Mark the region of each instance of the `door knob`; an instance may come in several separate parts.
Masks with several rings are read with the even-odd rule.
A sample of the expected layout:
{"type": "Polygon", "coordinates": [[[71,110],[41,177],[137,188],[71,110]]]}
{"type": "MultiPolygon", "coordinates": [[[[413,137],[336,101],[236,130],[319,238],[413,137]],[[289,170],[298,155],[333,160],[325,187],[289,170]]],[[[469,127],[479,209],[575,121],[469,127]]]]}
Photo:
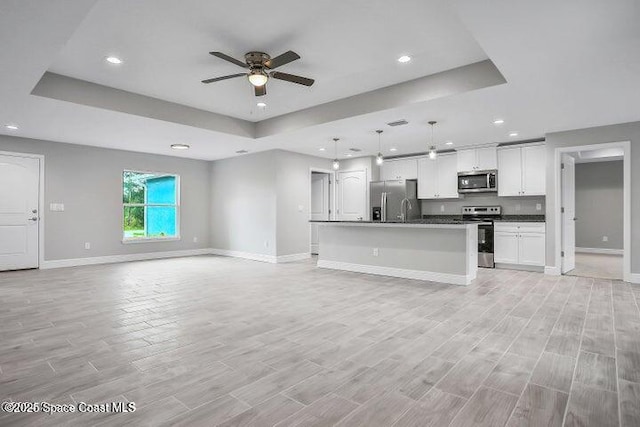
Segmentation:
{"type": "Polygon", "coordinates": [[[34,222],[38,220],[38,217],[34,217],[27,219],[30,221],[34,221],[34,222]]]}

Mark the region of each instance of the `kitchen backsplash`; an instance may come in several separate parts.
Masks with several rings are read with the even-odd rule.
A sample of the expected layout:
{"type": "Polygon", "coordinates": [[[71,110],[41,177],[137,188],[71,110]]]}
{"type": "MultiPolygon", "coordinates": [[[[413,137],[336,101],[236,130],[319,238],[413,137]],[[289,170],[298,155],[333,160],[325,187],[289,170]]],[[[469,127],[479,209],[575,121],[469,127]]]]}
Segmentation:
{"type": "Polygon", "coordinates": [[[498,197],[493,195],[479,194],[460,195],[460,199],[450,200],[422,200],[422,215],[461,214],[463,206],[501,206],[503,215],[545,215],[545,196],[517,197],[498,197]],[[540,205],[540,210],[537,210],[537,205],[540,205]]]}

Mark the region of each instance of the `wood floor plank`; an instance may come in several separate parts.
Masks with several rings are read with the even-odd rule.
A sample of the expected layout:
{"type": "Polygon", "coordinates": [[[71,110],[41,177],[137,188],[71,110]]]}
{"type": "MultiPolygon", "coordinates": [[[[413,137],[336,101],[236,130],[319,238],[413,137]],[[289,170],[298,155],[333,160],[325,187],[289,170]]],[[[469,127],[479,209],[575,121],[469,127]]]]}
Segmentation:
{"type": "Polygon", "coordinates": [[[459,362],[436,386],[439,390],[466,398],[470,398],[483,381],[489,375],[495,364],[494,362],[481,358],[468,356],[459,362]]]}
{"type": "Polygon", "coordinates": [[[462,408],[467,401],[459,396],[455,396],[437,389],[431,389],[420,401],[412,405],[407,411],[393,426],[396,427],[432,427],[447,426],[462,408]]]}
{"type": "Polygon", "coordinates": [[[599,388],[613,392],[617,392],[616,367],[615,358],[610,357],[599,354],[585,352],[581,352],[578,359],[574,381],[578,382],[590,387],[599,388]]]}
{"type": "Polygon", "coordinates": [[[536,366],[532,375],[531,382],[535,384],[547,387],[566,392],[569,392],[573,378],[574,368],[576,361],[574,358],[563,356],[552,353],[544,352],[540,358],[536,366]]]}
{"type": "Polygon", "coordinates": [[[640,383],[634,383],[622,380],[619,380],[619,394],[621,418],[621,426],[625,427],[640,426],[640,383]]]}
{"type": "Polygon", "coordinates": [[[565,423],[567,427],[589,426],[610,427],[618,426],[618,405],[617,394],[612,392],[588,387],[578,383],[573,386],[570,399],[568,404],[565,423]]]}
{"type": "Polygon", "coordinates": [[[488,427],[505,425],[518,399],[516,396],[485,387],[481,387],[466,404],[450,425],[452,427],[488,427]]]}
{"type": "Polygon", "coordinates": [[[520,398],[514,411],[507,425],[509,427],[557,427],[562,426],[565,410],[568,400],[568,394],[559,391],[553,390],[533,384],[528,384],[525,390],[520,398]]]}

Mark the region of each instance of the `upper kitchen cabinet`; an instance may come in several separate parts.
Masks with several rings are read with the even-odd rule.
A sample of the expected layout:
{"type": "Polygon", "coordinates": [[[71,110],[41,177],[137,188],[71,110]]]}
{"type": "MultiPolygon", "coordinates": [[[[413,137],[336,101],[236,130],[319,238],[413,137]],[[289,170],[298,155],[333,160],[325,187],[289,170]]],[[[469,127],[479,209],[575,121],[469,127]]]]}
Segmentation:
{"type": "Polygon", "coordinates": [[[386,160],[381,167],[380,180],[390,180],[413,179],[418,179],[418,168],[417,164],[418,162],[416,158],[410,158],[408,159],[386,160]]]}
{"type": "Polygon", "coordinates": [[[465,172],[487,170],[493,170],[497,169],[497,152],[496,147],[486,147],[482,148],[461,150],[457,151],[457,172],[465,172]]]}
{"type": "Polygon", "coordinates": [[[546,190],[545,186],[546,162],[546,154],[544,145],[529,146],[506,148],[498,149],[498,196],[536,196],[545,195],[546,190]]]}
{"type": "Polygon", "coordinates": [[[454,153],[450,154],[440,154],[436,159],[422,158],[418,159],[418,199],[435,199],[458,198],[459,196],[457,189],[457,155],[454,153]]]}

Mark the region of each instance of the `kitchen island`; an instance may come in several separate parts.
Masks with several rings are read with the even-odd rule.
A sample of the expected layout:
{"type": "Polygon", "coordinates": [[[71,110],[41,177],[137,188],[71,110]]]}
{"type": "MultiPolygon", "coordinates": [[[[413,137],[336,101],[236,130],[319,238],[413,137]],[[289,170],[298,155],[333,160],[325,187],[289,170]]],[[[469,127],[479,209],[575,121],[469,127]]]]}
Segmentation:
{"type": "Polygon", "coordinates": [[[324,268],[462,285],[469,285],[477,276],[478,253],[477,224],[473,222],[442,220],[418,220],[407,222],[337,221],[312,221],[319,223],[319,236],[318,267],[324,268]]]}

